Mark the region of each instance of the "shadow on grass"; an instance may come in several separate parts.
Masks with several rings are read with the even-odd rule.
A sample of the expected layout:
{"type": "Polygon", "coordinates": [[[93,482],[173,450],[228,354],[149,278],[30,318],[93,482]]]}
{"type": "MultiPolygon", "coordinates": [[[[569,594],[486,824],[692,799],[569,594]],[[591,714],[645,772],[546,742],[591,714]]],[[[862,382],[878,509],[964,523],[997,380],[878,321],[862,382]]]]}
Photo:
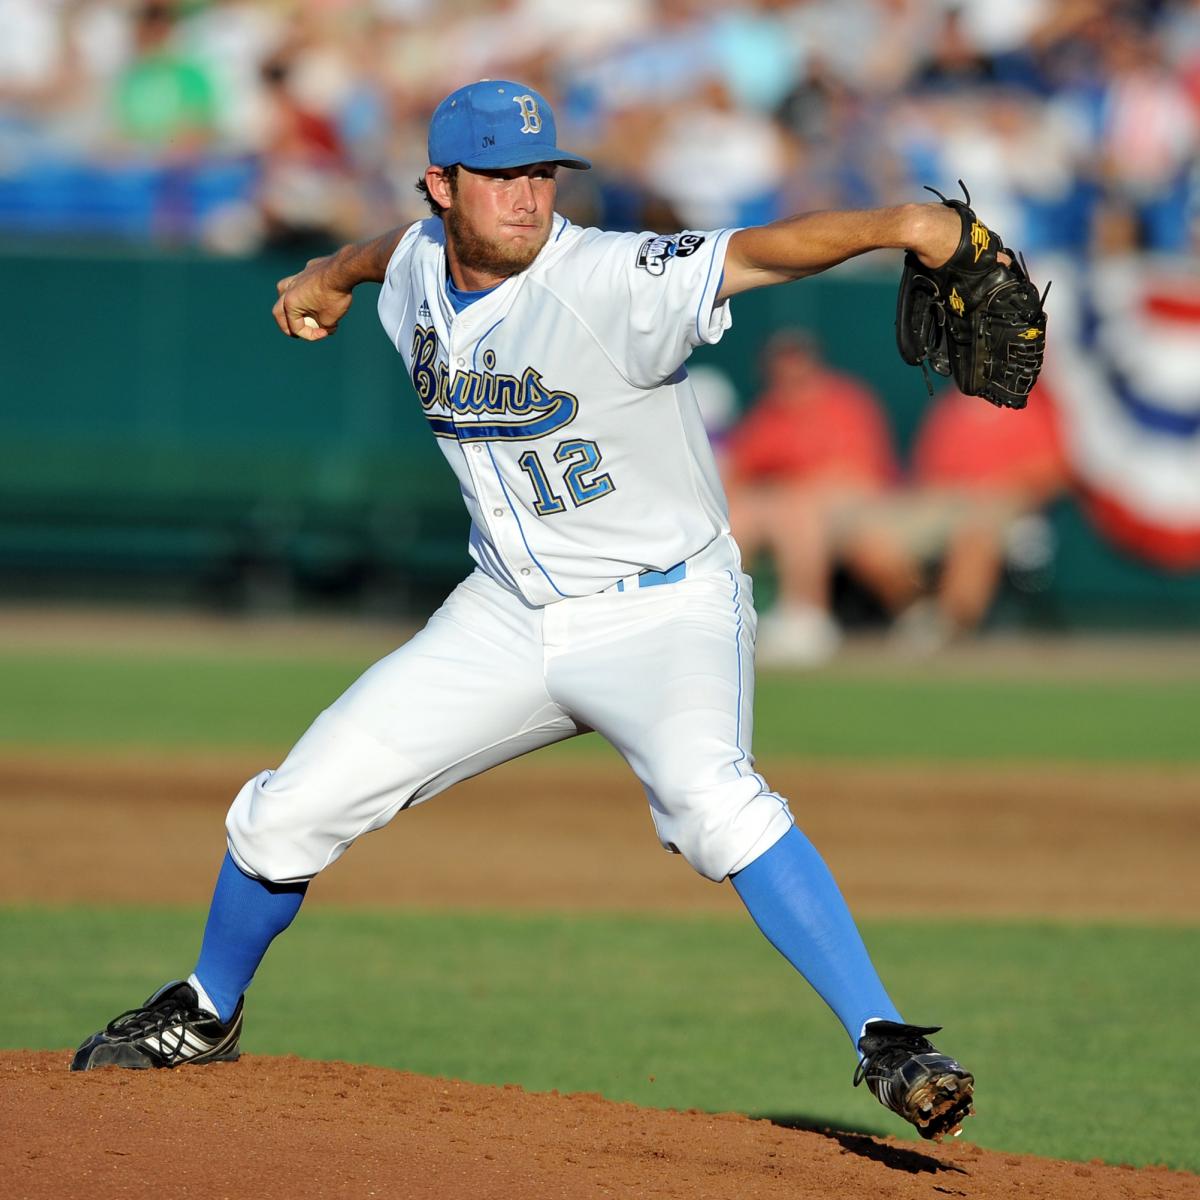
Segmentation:
{"type": "Polygon", "coordinates": [[[949,1173],[968,1174],[964,1169],[917,1150],[877,1141],[878,1135],[866,1130],[853,1131],[833,1128],[818,1118],[801,1115],[778,1115],[766,1113],[760,1117],[780,1127],[813,1133],[837,1142],[845,1152],[880,1163],[891,1169],[914,1175],[949,1173]]]}

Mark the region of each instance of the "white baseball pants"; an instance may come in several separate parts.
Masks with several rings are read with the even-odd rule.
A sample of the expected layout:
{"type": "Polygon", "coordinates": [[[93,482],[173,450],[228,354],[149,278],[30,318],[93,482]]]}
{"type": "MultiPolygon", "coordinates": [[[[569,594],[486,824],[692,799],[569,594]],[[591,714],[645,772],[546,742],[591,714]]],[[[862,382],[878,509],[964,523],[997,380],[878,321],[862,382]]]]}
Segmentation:
{"type": "Polygon", "coordinates": [[[709,879],[720,880],[747,865],[782,837],[794,822],[786,804],[754,771],[751,750],[755,615],[749,578],[738,569],[697,570],[661,586],[628,586],[535,609],[478,570],[460,584],[424,628],[406,644],[373,666],[313,723],[276,771],[263,771],[240,790],[226,819],[230,852],[243,871],[274,882],[304,881],[335,861],[360,835],[383,827],[399,812],[491,767],[591,728],[617,747],[645,787],[659,839],[709,879]]]}

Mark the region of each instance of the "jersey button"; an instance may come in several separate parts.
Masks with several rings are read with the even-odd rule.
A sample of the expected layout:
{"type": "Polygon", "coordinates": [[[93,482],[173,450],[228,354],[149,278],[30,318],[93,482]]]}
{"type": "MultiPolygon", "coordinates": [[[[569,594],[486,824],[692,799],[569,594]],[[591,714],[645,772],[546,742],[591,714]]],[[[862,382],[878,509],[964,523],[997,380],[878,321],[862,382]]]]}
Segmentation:
{"type": "Polygon", "coordinates": [[[475,453],[482,453],[482,446],[476,443],[472,448],[475,453]]]}
{"type": "Polygon", "coordinates": [[[504,516],[505,511],[502,507],[497,507],[493,509],[494,516],[499,517],[504,516]]]}
{"type": "Polygon", "coordinates": [[[458,357],[456,361],[458,366],[465,366],[465,357],[458,357]]]}
{"type": "Polygon", "coordinates": [[[528,568],[522,568],[520,572],[522,576],[528,576],[531,574],[531,570],[528,568]]]}

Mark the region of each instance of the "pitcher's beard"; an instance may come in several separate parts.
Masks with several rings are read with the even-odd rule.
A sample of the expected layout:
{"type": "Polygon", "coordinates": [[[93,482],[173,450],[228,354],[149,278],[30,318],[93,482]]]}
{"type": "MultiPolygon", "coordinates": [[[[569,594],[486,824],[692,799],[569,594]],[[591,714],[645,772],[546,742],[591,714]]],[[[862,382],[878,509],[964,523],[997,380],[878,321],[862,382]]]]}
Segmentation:
{"type": "Polygon", "coordinates": [[[508,277],[526,269],[534,260],[548,239],[550,228],[549,224],[536,242],[527,241],[519,242],[487,239],[480,234],[453,208],[448,208],[444,215],[459,263],[468,269],[492,275],[508,277]]]}

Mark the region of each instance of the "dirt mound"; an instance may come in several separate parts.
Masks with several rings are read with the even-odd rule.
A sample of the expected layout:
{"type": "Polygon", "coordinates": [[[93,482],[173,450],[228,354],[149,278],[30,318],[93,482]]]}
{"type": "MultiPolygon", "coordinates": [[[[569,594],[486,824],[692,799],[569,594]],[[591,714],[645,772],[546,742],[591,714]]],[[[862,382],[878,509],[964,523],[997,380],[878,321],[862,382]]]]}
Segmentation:
{"type": "Polygon", "coordinates": [[[339,1063],[247,1056],[237,1063],[171,1072],[102,1071],[72,1076],[66,1051],[0,1053],[0,1092],[4,1097],[0,1165],[4,1195],[25,1200],[85,1195],[91,1200],[156,1198],[164,1195],[243,1198],[403,1197],[407,1200],[572,1200],[576,1197],[785,1198],[860,1196],[1005,1198],[1171,1200],[1200,1196],[1200,1177],[1157,1168],[1145,1170],[1070,1163],[983,1151],[968,1143],[916,1145],[832,1130],[805,1131],[739,1115],[645,1109],[587,1094],[530,1093],[514,1085],[498,1088],[339,1063]]]}

